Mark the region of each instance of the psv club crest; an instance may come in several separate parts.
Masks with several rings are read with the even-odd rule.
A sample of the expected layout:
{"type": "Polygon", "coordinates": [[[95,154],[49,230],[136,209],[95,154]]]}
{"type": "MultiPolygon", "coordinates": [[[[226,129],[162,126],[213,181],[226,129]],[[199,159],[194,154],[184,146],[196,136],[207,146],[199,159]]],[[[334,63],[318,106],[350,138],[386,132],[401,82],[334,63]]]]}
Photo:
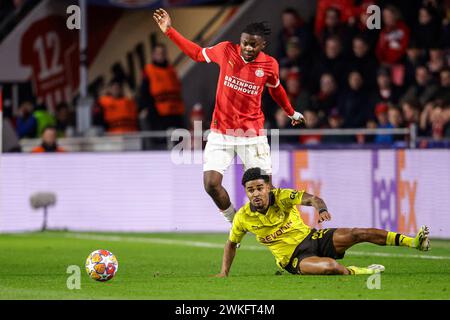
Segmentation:
{"type": "Polygon", "coordinates": [[[264,75],[264,71],[260,68],[259,68],[255,71],[255,75],[258,77],[263,77],[264,75]]]}

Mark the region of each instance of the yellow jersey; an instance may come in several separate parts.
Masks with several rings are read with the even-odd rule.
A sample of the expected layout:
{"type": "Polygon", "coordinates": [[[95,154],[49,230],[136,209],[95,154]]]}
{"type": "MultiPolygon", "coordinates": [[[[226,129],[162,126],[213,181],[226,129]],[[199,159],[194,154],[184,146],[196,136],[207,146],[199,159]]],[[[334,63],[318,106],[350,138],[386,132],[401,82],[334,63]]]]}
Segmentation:
{"type": "Polygon", "coordinates": [[[291,189],[272,189],[270,195],[270,201],[268,211],[264,214],[257,212],[249,202],[239,209],[234,218],[232,227],[230,231],[229,240],[235,243],[240,243],[246,233],[250,232],[256,235],[256,240],[270,249],[275,258],[278,265],[283,268],[287,265],[295,249],[307,236],[312,229],[304,223],[296,206],[300,204],[304,191],[299,191],[291,189]]]}

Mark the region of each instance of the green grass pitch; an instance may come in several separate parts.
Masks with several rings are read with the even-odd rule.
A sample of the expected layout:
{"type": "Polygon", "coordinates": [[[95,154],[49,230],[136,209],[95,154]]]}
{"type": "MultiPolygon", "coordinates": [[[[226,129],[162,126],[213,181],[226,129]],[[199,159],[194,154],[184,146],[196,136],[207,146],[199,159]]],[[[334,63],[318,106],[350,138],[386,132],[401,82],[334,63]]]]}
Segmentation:
{"type": "Polygon", "coordinates": [[[256,299],[269,300],[286,299],[290,300],[311,299],[450,299],[450,241],[432,239],[432,250],[424,253],[412,249],[397,247],[383,247],[367,244],[358,245],[349,250],[341,263],[348,265],[366,266],[373,263],[384,264],[387,270],[381,275],[381,288],[369,290],[367,286],[367,276],[294,276],[287,273],[276,275],[277,268],[269,250],[256,243],[254,237],[247,235],[238,251],[229,277],[224,279],[209,277],[219,272],[227,234],[196,234],[182,233],[132,234],[46,232],[38,233],[0,235],[0,299],[161,299],[165,300],[190,299],[256,299]],[[111,250],[119,259],[119,270],[114,279],[104,283],[93,281],[85,274],[84,263],[89,253],[97,249],[111,250]],[[81,289],[69,290],[65,284],[69,275],[65,272],[70,264],[81,267],[81,289]]]}

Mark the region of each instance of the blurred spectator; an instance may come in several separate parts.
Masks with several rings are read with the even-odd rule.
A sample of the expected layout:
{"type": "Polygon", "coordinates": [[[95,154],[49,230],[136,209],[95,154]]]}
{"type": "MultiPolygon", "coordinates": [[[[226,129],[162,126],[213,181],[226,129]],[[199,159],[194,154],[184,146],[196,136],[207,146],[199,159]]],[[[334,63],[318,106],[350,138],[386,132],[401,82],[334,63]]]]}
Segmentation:
{"type": "MultiPolygon", "coordinates": [[[[364,135],[358,135],[356,136],[358,144],[359,143],[374,143],[376,135],[372,134],[368,134],[364,135]]],[[[377,121],[375,120],[375,116],[374,118],[369,118],[368,123],[367,121],[366,128],[369,129],[377,129],[378,125],[377,121]]]]}
{"type": "Polygon", "coordinates": [[[19,106],[18,116],[16,120],[16,129],[19,139],[26,138],[36,138],[37,134],[37,121],[33,114],[33,104],[29,101],[25,101],[19,106]]]}
{"type": "Polygon", "coordinates": [[[97,123],[102,124],[105,130],[109,133],[119,134],[137,131],[137,107],[134,100],[125,96],[124,97],[123,86],[120,81],[113,79],[109,84],[107,92],[98,99],[98,106],[96,109],[96,113],[97,123]]]}
{"type": "Polygon", "coordinates": [[[419,125],[420,117],[420,105],[418,101],[414,100],[405,100],[401,103],[401,107],[403,114],[405,125],[406,127],[410,127],[413,124],[418,126],[419,125]]]}
{"type": "Polygon", "coordinates": [[[427,103],[421,115],[420,120],[420,129],[425,132],[425,135],[430,136],[435,140],[441,140],[444,136],[444,131],[448,123],[447,115],[448,115],[446,108],[443,105],[441,101],[434,101],[427,103]]]}
{"type": "Polygon", "coordinates": [[[410,30],[406,24],[401,19],[399,11],[393,6],[389,5],[384,8],[382,13],[383,19],[383,27],[379,37],[376,49],[376,54],[380,63],[390,65],[401,62],[402,59],[405,53],[409,42],[410,30]]]}
{"type": "Polygon", "coordinates": [[[302,47],[297,37],[292,37],[287,41],[286,56],[280,60],[280,79],[286,82],[288,74],[293,73],[299,73],[301,78],[308,79],[310,62],[308,58],[304,56],[302,47]]]}
{"type": "Polygon", "coordinates": [[[46,105],[42,103],[38,103],[36,106],[35,110],[33,113],[33,115],[37,122],[37,130],[36,135],[40,137],[43,133],[44,129],[49,126],[55,126],[56,122],[56,120],[54,116],[47,110],[47,106],[46,105]]]}
{"type": "MultiPolygon", "coordinates": [[[[285,112],[281,109],[279,107],[275,113],[275,117],[276,125],[278,129],[287,129],[291,130],[296,128],[292,127],[290,118],[286,116],[285,112]]],[[[279,139],[279,143],[297,143],[298,141],[298,137],[296,136],[280,136],[279,139]]]]}
{"type": "Polygon", "coordinates": [[[398,103],[400,96],[400,89],[393,84],[391,78],[389,68],[381,67],[377,73],[377,86],[376,91],[372,93],[371,101],[371,105],[374,106],[379,102],[383,102],[395,104],[398,103]]]}
{"type": "Polygon", "coordinates": [[[367,25],[367,21],[369,17],[367,13],[367,7],[375,3],[377,1],[370,1],[363,3],[358,7],[356,7],[355,21],[351,24],[353,29],[351,32],[352,34],[361,36],[366,40],[370,51],[374,53],[379,36],[380,31],[377,29],[368,29],[367,25]]]}
{"type": "Polygon", "coordinates": [[[169,128],[184,128],[184,115],[185,109],[181,94],[181,85],[175,69],[168,61],[166,46],[162,44],[158,44],[153,48],[152,55],[152,63],[146,65],[143,74],[143,79],[140,92],[140,119],[146,119],[148,126],[144,124],[144,129],[159,130],[165,130],[169,128]]]}
{"type": "Polygon", "coordinates": [[[408,88],[410,86],[415,83],[415,71],[417,66],[421,65],[425,63],[424,54],[424,50],[420,48],[416,45],[415,41],[410,41],[406,54],[404,66],[404,74],[403,85],[408,88]]]}
{"type": "Polygon", "coordinates": [[[320,46],[324,49],[326,39],[333,37],[338,37],[342,44],[344,54],[350,51],[351,41],[351,35],[348,26],[344,23],[341,22],[341,14],[338,8],[332,7],[328,7],[325,12],[325,16],[324,25],[320,33],[318,38],[320,46]]]}
{"type": "MultiPolygon", "coordinates": [[[[337,108],[333,108],[328,116],[328,127],[331,129],[338,129],[343,128],[344,120],[342,116],[339,112],[337,108]]],[[[321,141],[324,143],[350,143],[355,142],[354,137],[347,135],[327,135],[323,136],[321,141]]]]}
{"type": "Polygon", "coordinates": [[[427,67],[431,74],[435,79],[438,79],[441,71],[442,70],[446,67],[446,63],[444,57],[444,51],[440,48],[434,47],[429,49],[429,60],[427,63],[427,67]]]}
{"type": "Polygon", "coordinates": [[[311,75],[313,75],[316,77],[320,76],[325,73],[331,73],[336,80],[339,86],[342,86],[346,81],[346,74],[348,67],[348,63],[345,58],[342,52],[342,46],[341,41],[338,37],[334,36],[326,39],[325,44],[324,54],[317,60],[311,75]]]}
{"type": "MultiPolygon", "coordinates": [[[[377,122],[377,124],[376,128],[383,129],[389,129],[393,128],[393,125],[389,122],[388,115],[388,111],[389,107],[388,104],[384,103],[385,102],[381,102],[376,105],[375,110],[375,114],[377,122]]],[[[389,134],[377,134],[374,139],[374,142],[377,143],[384,144],[391,143],[395,140],[394,139],[393,135],[389,134]]]]}
{"type": "Polygon", "coordinates": [[[446,103],[450,102],[450,68],[444,68],[440,73],[440,80],[439,87],[435,95],[436,99],[439,99],[445,101],[446,103]]]}
{"type": "Polygon", "coordinates": [[[404,126],[403,124],[404,122],[401,110],[397,107],[393,105],[390,105],[388,111],[388,119],[393,128],[400,128],[404,126]]]}
{"type": "Polygon", "coordinates": [[[443,111],[444,123],[444,134],[443,134],[445,139],[450,139],[450,103],[448,103],[444,106],[443,111]]]}
{"type": "Polygon", "coordinates": [[[402,100],[409,99],[407,100],[417,99],[423,106],[432,99],[434,98],[438,90],[438,86],[433,83],[433,79],[430,74],[426,66],[421,65],[416,68],[415,83],[408,88],[405,94],[402,98],[402,100]]]}
{"type": "Polygon", "coordinates": [[[55,109],[56,126],[58,137],[70,137],[74,135],[75,128],[74,127],[73,115],[71,113],[69,106],[66,102],[62,102],[55,106],[57,107],[55,109]]]}
{"type": "MultiPolygon", "coordinates": [[[[303,114],[305,118],[305,127],[308,129],[319,129],[320,127],[319,118],[317,112],[313,110],[309,109],[306,109],[303,114]]],[[[304,145],[319,144],[321,141],[322,136],[319,134],[312,134],[308,135],[301,135],[299,141],[300,139],[300,143],[304,145]]]]}
{"type": "Polygon", "coordinates": [[[354,0],[317,0],[317,4],[315,22],[315,33],[318,38],[322,31],[325,26],[326,14],[329,8],[334,8],[339,11],[340,22],[346,24],[349,20],[355,13],[354,0]]]}
{"type": "Polygon", "coordinates": [[[286,82],[285,80],[286,88],[286,92],[291,103],[291,104],[295,105],[295,102],[300,93],[300,83],[299,74],[295,72],[291,72],[287,77],[286,82]]]}
{"type": "Polygon", "coordinates": [[[324,73],[320,79],[320,90],[316,95],[312,97],[311,105],[313,110],[317,112],[320,120],[322,121],[326,119],[328,114],[332,109],[337,107],[337,90],[338,88],[335,80],[332,74],[324,73]]]}
{"type": "Polygon", "coordinates": [[[299,46],[301,48],[303,57],[304,58],[309,56],[312,44],[311,32],[308,27],[295,9],[291,8],[286,8],[282,13],[281,20],[282,24],[282,28],[278,35],[278,46],[277,55],[280,60],[288,55],[288,49],[287,47],[291,38],[296,38],[299,46]]]}
{"type": "Polygon", "coordinates": [[[442,30],[441,22],[437,13],[432,7],[428,6],[419,9],[418,16],[418,22],[412,34],[416,41],[418,47],[426,49],[432,48],[440,43],[441,35],[441,28],[442,30]]]}
{"type": "Polygon", "coordinates": [[[41,145],[36,147],[32,149],[32,153],[56,152],[66,152],[63,148],[58,146],[57,141],[57,131],[55,127],[51,126],[44,128],[42,135],[42,141],[41,145]]]}
{"type": "Polygon", "coordinates": [[[341,92],[338,101],[338,107],[339,113],[343,116],[344,120],[343,128],[363,128],[365,125],[368,119],[370,111],[369,100],[368,94],[364,87],[364,84],[362,76],[359,71],[353,71],[349,73],[348,80],[348,85],[346,89],[341,92]]]}
{"type": "Polygon", "coordinates": [[[369,45],[365,37],[361,36],[354,36],[352,43],[352,56],[350,64],[354,69],[358,70],[363,77],[364,82],[367,88],[374,89],[376,86],[376,73],[378,68],[378,64],[376,59],[374,55],[370,49],[369,45]]]}
{"type": "Polygon", "coordinates": [[[445,8],[443,15],[442,26],[441,39],[440,43],[443,48],[449,48],[450,46],[450,4],[449,0],[444,0],[446,1],[445,8]]]}
{"type": "MultiPolygon", "coordinates": [[[[424,5],[423,3],[429,0],[406,0],[408,1],[402,0],[378,0],[377,3],[381,8],[383,8],[389,5],[395,7],[397,11],[401,12],[403,21],[409,26],[414,26],[417,21],[417,16],[419,9],[424,5]]],[[[435,0],[430,0],[433,1],[435,0]]]]}

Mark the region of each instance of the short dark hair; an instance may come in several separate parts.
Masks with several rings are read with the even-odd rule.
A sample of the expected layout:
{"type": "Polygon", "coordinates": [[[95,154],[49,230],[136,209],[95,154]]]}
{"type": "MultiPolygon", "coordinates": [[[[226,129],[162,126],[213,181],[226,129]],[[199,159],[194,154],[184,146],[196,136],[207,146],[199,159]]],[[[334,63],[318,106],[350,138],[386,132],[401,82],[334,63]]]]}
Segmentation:
{"type": "Polygon", "coordinates": [[[247,170],[245,172],[242,178],[242,184],[244,187],[247,182],[255,180],[262,179],[267,183],[269,183],[270,179],[269,175],[263,170],[262,169],[258,167],[254,167],[247,170]]]}
{"type": "Polygon", "coordinates": [[[289,8],[285,8],[282,12],[282,16],[284,14],[290,14],[296,17],[296,18],[300,18],[300,16],[297,10],[291,7],[287,7],[289,8]]]}
{"type": "Polygon", "coordinates": [[[271,34],[271,30],[267,23],[268,22],[262,21],[264,22],[256,22],[248,24],[243,30],[242,33],[246,33],[252,35],[256,35],[260,36],[265,39],[267,38],[265,37],[271,34]]]}

